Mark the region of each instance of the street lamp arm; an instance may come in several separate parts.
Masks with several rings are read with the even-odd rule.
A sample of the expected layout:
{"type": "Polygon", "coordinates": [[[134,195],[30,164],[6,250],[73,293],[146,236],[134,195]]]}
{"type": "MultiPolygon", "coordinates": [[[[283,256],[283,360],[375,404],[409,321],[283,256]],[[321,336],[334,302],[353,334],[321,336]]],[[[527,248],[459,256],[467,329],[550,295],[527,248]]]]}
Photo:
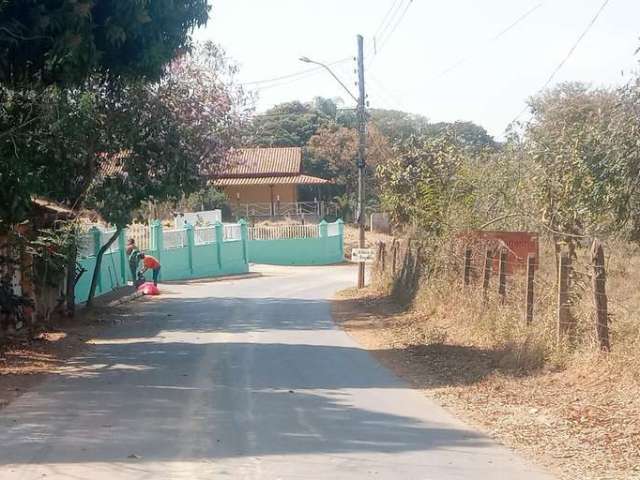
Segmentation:
{"type": "Polygon", "coordinates": [[[307,63],[311,63],[319,66],[323,68],[332,75],[333,78],[338,82],[354,101],[359,102],[358,98],[355,96],[353,94],[349,89],[339,78],[326,64],[312,60],[307,57],[300,57],[300,61],[307,63]]]}

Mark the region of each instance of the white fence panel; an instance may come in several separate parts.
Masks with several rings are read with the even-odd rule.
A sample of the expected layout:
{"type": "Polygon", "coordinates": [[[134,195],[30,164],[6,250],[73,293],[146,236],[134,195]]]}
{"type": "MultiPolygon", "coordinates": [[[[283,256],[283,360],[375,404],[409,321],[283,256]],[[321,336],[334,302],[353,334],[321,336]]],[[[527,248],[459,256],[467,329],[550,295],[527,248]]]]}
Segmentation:
{"type": "Polygon", "coordinates": [[[94,238],[91,233],[83,233],[78,236],[78,256],[82,258],[90,257],[95,255],[94,238]]]}
{"type": "Polygon", "coordinates": [[[338,236],[340,233],[340,231],[338,223],[333,222],[335,223],[329,223],[327,226],[327,236],[338,236]]]}
{"type": "Polygon", "coordinates": [[[127,240],[131,238],[135,241],[135,243],[139,250],[145,251],[150,249],[151,244],[150,237],[150,227],[146,224],[135,223],[127,226],[126,236],[127,240]]]}
{"type": "Polygon", "coordinates": [[[195,227],[194,230],[194,245],[204,245],[209,244],[217,242],[216,241],[215,227],[195,227]]]}
{"type": "Polygon", "coordinates": [[[319,225],[283,225],[279,226],[254,226],[249,229],[249,240],[272,240],[283,239],[306,238],[315,238],[319,237],[319,225]]]}
{"type": "MultiPolygon", "coordinates": [[[[100,235],[101,243],[101,247],[105,245],[117,230],[116,228],[107,229],[101,230],[101,237],[100,235]]],[[[105,251],[105,254],[110,253],[114,253],[119,251],[119,245],[117,237],[111,245],[108,250],[105,251]]]]}
{"type": "Polygon", "coordinates": [[[239,224],[225,224],[223,227],[223,240],[228,241],[241,240],[241,228],[239,224]]]}
{"type": "Polygon", "coordinates": [[[164,249],[182,248],[188,245],[186,230],[184,229],[174,229],[170,230],[163,230],[163,245],[164,249]]]}

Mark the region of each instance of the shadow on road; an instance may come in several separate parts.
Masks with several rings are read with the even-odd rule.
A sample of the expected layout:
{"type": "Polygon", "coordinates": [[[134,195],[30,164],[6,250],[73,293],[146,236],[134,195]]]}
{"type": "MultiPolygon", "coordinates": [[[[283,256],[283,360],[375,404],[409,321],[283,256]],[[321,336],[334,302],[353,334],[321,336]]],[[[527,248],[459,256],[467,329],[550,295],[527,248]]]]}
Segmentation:
{"type": "Polygon", "coordinates": [[[106,330],[85,356],[74,359],[60,375],[3,412],[0,422],[0,464],[102,462],[123,461],[134,452],[146,461],[171,461],[210,458],[214,459],[264,455],[370,452],[392,453],[430,449],[448,450],[487,444],[486,438],[466,430],[422,421],[413,416],[384,413],[368,405],[353,405],[352,393],[365,388],[373,406],[380,392],[403,388],[393,374],[373,362],[368,352],[349,344],[331,343],[334,339],[323,340],[322,334],[332,329],[329,302],[320,300],[261,298],[189,298],[155,300],[138,305],[126,318],[127,323],[106,330]],[[302,343],[300,334],[310,330],[318,331],[302,343]],[[247,335],[275,334],[278,342],[266,336],[247,339],[247,335]]]}

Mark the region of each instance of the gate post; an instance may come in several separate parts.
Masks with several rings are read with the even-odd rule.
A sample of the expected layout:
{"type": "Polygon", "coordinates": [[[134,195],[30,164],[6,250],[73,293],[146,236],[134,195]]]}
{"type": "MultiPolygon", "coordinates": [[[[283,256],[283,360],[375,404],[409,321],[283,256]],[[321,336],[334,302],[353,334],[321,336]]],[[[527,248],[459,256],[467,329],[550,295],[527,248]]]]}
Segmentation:
{"type": "MultiPolygon", "coordinates": [[[[127,281],[127,273],[128,269],[127,266],[126,245],[125,236],[126,238],[127,229],[125,228],[121,230],[118,240],[120,262],[121,278],[123,283],[126,287],[127,281]]],[[[133,278],[132,281],[136,281],[133,278]]]]}
{"type": "Polygon", "coordinates": [[[195,241],[194,236],[194,226],[188,223],[185,228],[187,240],[188,258],[188,263],[190,272],[193,276],[194,271],[193,266],[193,250],[195,241]]]}
{"type": "Polygon", "coordinates": [[[222,270],[222,252],[224,239],[223,224],[219,222],[216,222],[215,227],[216,246],[217,252],[217,261],[219,269],[222,270]]]}
{"type": "Polygon", "coordinates": [[[248,264],[249,259],[248,258],[248,227],[246,219],[240,219],[238,222],[240,226],[241,237],[243,253],[243,260],[245,264],[248,264]]]}

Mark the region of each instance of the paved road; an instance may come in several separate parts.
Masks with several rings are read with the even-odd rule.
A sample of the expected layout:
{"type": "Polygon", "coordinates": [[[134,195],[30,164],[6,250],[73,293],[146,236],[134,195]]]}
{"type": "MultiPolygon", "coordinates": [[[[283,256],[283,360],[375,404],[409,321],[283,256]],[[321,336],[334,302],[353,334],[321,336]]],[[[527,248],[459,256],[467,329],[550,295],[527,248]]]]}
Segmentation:
{"type": "Polygon", "coordinates": [[[126,479],[393,479],[412,480],[495,479],[546,480],[550,479],[484,436],[465,426],[432,402],[408,388],[331,323],[329,298],[335,290],[352,284],[355,272],[349,267],[270,269],[263,278],[164,286],[164,296],[134,305],[126,324],[116,325],[98,340],[90,353],[76,360],[58,377],[45,383],[0,413],[0,478],[4,480],[79,479],[103,480],[126,479]]]}

